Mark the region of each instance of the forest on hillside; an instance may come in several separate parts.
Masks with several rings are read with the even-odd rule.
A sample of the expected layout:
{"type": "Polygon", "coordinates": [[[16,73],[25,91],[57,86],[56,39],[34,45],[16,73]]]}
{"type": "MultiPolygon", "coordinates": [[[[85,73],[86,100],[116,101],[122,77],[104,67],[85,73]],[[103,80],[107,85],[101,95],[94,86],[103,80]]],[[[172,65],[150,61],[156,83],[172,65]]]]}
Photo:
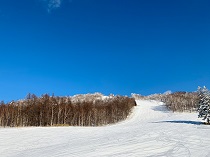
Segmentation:
{"type": "Polygon", "coordinates": [[[89,94],[85,96],[83,95],[78,95],[75,97],[62,97],[52,96],[45,94],[39,97],[33,94],[29,94],[25,100],[15,101],[8,103],[0,102],[0,126],[7,127],[7,126],[12,127],[38,126],[98,126],[110,124],[118,122],[127,118],[131,111],[132,107],[136,105],[135,99],[123,96],[110,96],[105,98],[100,95],[89,94]]]}
{"type": "Polygon", "coordinates": [[[172,111],[175,112],[190,112],[197,111],[199,99],[198,94],[197,92],[186,92],[181,91],[172,93],[158,94],[153,94],[148,96],[144,96],[137,94],[132,94],[132,97],[136,99],[152,100],[156,100],[164,102],[167,108],[172,111]]]}
{"type": "Polygon", "coordinates": [[[132,98],[125,96],[116,96],[112,95],[108,96],[105,96],[100,93],[76,95],[72,97],[62,97],[51,95],[45,94],[39,97],[33,94],[28,94],[24,100],[14,101],[8,103],[0,102],[0,126],[7,127],[14,127],[37,126],[100,126],[119,122],[127,118],[130,113],[132,108],[136,105],[135,99],[154,100],[161,101],[165,103],[168,109],[174,112],[189,112],[196,111],[198,106],[199,98],[197,92],[173,92],[175,93],[155,94],[147,96],[143,96],[138,94],[132,94],[132,98]]]}

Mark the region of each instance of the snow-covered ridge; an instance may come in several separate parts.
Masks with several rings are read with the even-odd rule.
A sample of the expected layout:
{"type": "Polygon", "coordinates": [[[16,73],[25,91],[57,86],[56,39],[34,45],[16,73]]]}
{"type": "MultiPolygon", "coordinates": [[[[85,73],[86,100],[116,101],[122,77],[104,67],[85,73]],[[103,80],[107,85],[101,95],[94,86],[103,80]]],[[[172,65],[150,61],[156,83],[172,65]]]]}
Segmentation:
{"type": "Polygon", "coordinates": [[[105,100],[111,99],[115,97],[113,94],[111,94],[108,96],[106,96],[101,93],[95,92],[97,93],[80,94],[75,95],[70,97],[72,102],[80,102],[87,101],[85,102],[91,101],[102,100],[106,101],[105,100]]]}
{"type": "MultiPolygon", "coordinates": [[[[43,94],[43,95],[39,97],[35,96],[37,98],[42,98],[46,95],[48,95],[50,97],[60,98],[64,98],[67,102],[67,99],[71,99],[72,102],[82,102],[86,101],[86,102],[90,101],[103,100],[108,100],[116,97],[117,96],[113,94],[107,95],[105,95],[101,93],[97,92],[93,93],[81,94],[77,94],[72,96],[51,96],[48,94],[43,94]]],[[[10,104],[14,103],[15,102],[21,103],[25,102],[28,98],[24,99],[22,99],[15,101],[11,101],[10,104]]],[[[32,97],[28,99],[33,99],[32,97]]]]}

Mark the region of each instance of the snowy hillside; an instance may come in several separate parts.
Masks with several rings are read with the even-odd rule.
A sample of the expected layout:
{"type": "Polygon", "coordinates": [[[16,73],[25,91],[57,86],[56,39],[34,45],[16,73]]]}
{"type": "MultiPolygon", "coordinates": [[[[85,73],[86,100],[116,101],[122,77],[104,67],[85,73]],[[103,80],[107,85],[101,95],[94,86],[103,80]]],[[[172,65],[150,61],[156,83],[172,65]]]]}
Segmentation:
{"type": "Polygon", "coordinates": [[[197,113],[174,113],[167,111],[164,104],[153,101],[142,101],[138,100],[132,114],[127,120],[115,125],[100,127],[40,127],[18,128],[0,128],[0,156],[5,157],[59,157],[77,157],[75,156],[83,157],[100,157],[145,157],[143,156],[157,157],[168,156],[187,157],[191,156],[196,157],[210,156],[210,152],[209,148],[210,142],[210,135],[209,137],[210,126],[205,125],[201,125],[197,118],[197,113]]]}

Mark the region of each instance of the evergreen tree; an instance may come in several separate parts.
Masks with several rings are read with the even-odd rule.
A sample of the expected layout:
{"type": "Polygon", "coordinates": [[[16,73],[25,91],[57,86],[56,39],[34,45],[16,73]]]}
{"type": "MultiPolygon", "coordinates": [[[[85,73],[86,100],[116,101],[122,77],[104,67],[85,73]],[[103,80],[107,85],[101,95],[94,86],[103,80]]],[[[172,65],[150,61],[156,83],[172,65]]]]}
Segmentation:
{"type": "Polygon", "coordinates": [[[198,116],[199,118],[203,118],[203,120],[206,120],[209,125],[210,121],[210,93],[208,89],[204,86],[203,88],[199,87],[198,88],[198,94],[199,98],[198,109],[199,114],[198,116]]]}

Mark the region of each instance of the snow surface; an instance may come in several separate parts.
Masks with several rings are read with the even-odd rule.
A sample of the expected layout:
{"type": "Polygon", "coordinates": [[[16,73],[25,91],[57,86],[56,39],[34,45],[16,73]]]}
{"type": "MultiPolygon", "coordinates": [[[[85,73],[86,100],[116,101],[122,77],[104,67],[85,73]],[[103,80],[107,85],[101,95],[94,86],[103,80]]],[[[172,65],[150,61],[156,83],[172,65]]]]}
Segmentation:
{"type": "Polygon", "coordinates": [[[210,156],[210,138],[209,134],[210,130],[210,125],[202,125],[200,121],[197,118],[197,113],[172,113],[166,109],[163,103],[152,101],[145,101],[137,100],[137,106],[135,106],[133,112],[127,120],[114,125],[99,127],[40,127],[18,128],[0,128],[0,156],[3,157],[78,157],[145,157],[169,157],[167,156],[176,157],[187,157],[191,156],[198,157],[206,157],[210,156]]]}

